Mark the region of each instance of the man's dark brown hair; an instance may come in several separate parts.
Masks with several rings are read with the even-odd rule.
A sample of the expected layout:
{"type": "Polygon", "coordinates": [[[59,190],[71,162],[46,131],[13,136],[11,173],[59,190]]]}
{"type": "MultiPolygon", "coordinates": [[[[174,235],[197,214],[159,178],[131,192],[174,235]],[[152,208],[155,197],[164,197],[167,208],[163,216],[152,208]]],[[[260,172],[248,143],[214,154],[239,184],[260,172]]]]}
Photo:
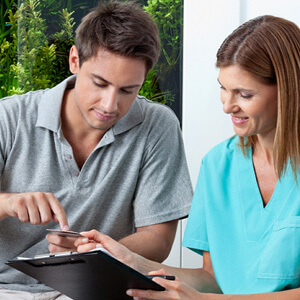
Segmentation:
{"type": "Polygon", "coordinates": [[[76,31],[76,46],[78,50],[80,66],[87,60],[97,54],[99,47],[116,54],[128,57],[140,59],[144,60],[146,64],[146,69],[147,73],[154,66],[158,59],[160,52],[160,43],[157,25],[150,15],[144,11],[140,5],[133,1],[113,1],[106,3],[101,3],[82,19],[81,23],[76,31]]]}

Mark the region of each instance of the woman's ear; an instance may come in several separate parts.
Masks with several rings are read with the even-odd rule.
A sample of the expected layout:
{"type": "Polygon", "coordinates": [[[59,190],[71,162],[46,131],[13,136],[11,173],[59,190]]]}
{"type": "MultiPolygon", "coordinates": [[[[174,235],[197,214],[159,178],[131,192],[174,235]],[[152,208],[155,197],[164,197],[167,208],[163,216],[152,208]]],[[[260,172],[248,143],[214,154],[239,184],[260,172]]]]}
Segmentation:
{"type": "Polygon", "coordinates": [[[75,45],[73,45],[70,50],[69,59],[69,68],[71,73],[74,74],[78,74],[79,70],[79,60],[78,51],[75,45]]]}

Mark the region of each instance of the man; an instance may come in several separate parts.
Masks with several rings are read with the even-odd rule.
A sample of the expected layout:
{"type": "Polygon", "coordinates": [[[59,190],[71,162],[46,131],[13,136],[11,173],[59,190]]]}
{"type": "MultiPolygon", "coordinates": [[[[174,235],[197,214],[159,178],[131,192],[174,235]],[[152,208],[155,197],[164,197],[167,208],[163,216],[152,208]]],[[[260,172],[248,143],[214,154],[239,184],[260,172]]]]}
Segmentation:
{"type": "Polygon", "coordinates": [[[132,250],[148,258],[162,262],[168,255],[174,239],[178,220],[188,215],[192,194],[192,190],[187,168],[179,125],[174,113],[168,108],[137,95],[147,74],[157,60],[160,50],[157,27],[151,17],[133,2],[111,2],[99,6],[85,17],[76,32],[76,46],[71,47],[69,60],[70,70],[74,75],[53,88],[5,98],[0,103],[0,169],[1,173],[0,218],[0,286],[6,289],[37,293],[49,290],[31,278],[4,265],[7,260],[19,256],[31,257],[40,253],[74,250],[74,239],[48,234],[45,240],[46,228],[55,228],[55,220],[62,229],[78,231],[94,228],[113,237],[132,250]]]}

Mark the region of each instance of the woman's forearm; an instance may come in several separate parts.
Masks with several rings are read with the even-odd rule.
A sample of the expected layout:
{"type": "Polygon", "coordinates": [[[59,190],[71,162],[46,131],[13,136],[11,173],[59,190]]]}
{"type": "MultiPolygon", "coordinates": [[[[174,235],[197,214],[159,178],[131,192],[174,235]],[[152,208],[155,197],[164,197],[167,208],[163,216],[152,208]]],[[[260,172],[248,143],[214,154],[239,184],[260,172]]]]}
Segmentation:
{"type": "Polygon", "coordinates": [[[268,293],[253,294],[245,295],[225,295],[207,294],[206,300],[284,300],[299,300],[300,298],[300,288],[289,290],[284,291],[268,293]]]}
{"type": "Polygon", "coordinates": [[[144,258],[145,257],[141,257],[137,261],[137,269],[144,274],[146,274],[152,271],[163,269],[169,273],[175,276],[182,281],[185,282],[200,292],[207,293],[213,293],[218,294],[222,293],[222,292],[213,276],[202,268],[195,269],[181,268],[173,267],[158,263],[144,258]]]}

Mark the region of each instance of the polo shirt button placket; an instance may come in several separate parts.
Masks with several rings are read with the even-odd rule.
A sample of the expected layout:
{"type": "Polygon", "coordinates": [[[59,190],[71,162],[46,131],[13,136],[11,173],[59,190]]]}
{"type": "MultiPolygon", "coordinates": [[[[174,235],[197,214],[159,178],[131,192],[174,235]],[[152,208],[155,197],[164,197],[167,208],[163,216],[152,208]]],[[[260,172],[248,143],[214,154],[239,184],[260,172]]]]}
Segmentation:
{"type": "Polygon", "coordinates": [[[67,159],[72,159],[72,155],[68,154],[66,156],[67,159]]]}

